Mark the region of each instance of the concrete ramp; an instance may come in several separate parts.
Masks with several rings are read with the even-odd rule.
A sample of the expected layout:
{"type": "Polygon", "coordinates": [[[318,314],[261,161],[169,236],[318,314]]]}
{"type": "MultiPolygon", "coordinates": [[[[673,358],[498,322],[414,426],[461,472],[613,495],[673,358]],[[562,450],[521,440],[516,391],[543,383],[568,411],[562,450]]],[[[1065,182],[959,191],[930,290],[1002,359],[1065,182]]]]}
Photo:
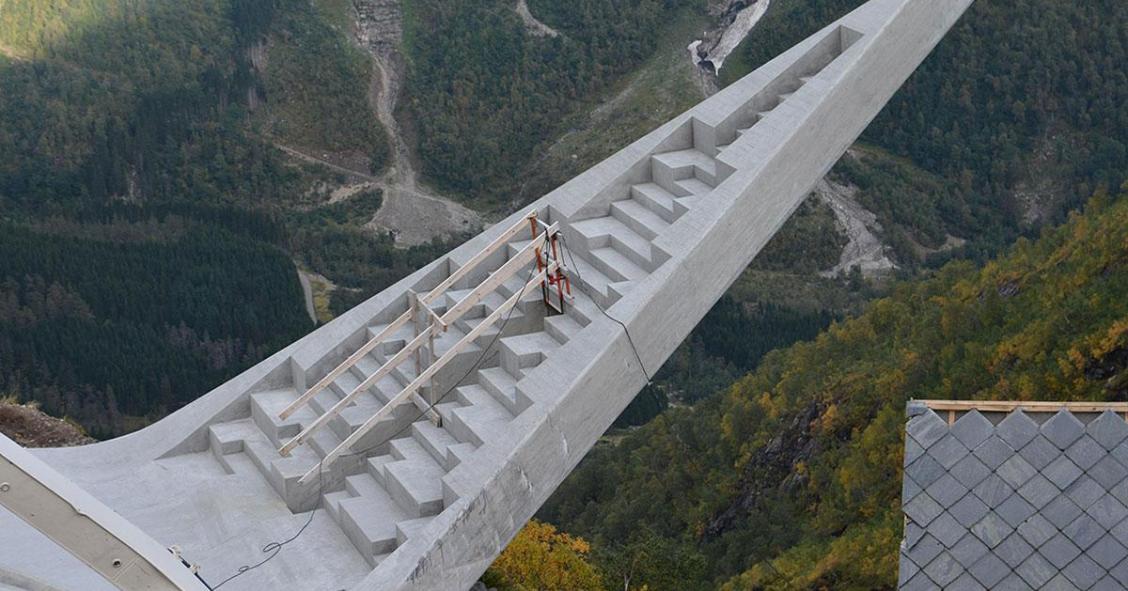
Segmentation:
{"type": "MultiPolygon", "coordinates": [[[[225,583],[222,589],[458,590],[471,586],[695,326],[967,8],[972,0],[873,0],[489,230],[169,417],[138,433],[88,447],[40,451],[37,455],[163,545],[179,545],[212,587],[265,557],[262,546],[303,533],[283,547],[276,558],[225,583]],[[279,413],[410,308],[409,293],[427,293],[460,269],[531,210],[546,224],[559,224],[565,270],[576,291],[564,314],[549,313],[538,292],[524,297],[503,322],[476,335],[471,331],[521,289],[531,265],[506,281],[436,337],[434,355],[443,355],[470,334],[473,343],[457,352],[417,398],[378,421],[348,453],[323,468],[313,483],[300,480],[426,369],[405,363],[366,389],[288,458],[277,449],[363,383],[413,338],[413,332],[396,333],[366,354],[285,420],[279,413]]],[[[24,574],[61,589],[101,588],[96,574],[55,568],[61,550],[31,535],[9,514],[0,514],[0,569],[24,574]]],[[[526,247],[531,237],[521,234],[452,286],[447,298],[432,304],[440,314],[526,247]]]]}

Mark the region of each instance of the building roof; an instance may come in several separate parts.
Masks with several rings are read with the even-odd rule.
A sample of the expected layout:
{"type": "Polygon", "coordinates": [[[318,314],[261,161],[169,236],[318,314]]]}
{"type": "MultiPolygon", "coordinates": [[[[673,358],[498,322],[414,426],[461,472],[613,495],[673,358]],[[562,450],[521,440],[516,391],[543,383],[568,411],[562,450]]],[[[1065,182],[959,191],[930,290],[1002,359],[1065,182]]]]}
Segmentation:
{"type": "Polygon", "coordinates": [[[1128,589],[1128,404],[915,401],[908,404],[902,500],[906,526],[901,547],[899,588],[904,590],[947,589],[1128,589]]]}

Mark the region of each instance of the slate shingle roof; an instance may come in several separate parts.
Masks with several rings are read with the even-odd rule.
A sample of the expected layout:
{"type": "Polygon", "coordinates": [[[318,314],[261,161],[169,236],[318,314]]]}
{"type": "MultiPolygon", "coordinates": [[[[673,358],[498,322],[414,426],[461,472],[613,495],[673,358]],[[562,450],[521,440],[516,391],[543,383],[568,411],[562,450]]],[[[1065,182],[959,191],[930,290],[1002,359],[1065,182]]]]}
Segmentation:
{"type": "Polygon", "coordinates": [[[903,590],[1060,589],[1100,590],[1128,588],[1128,422],[1115,412],[1075,413],[1063,409],[1055,413],[993,412],[968,411],[951,424],[921,402],[911,402],[906,432],[902,497],[905,520],[904,538],[901,547],[899,588],[903,590]]]}

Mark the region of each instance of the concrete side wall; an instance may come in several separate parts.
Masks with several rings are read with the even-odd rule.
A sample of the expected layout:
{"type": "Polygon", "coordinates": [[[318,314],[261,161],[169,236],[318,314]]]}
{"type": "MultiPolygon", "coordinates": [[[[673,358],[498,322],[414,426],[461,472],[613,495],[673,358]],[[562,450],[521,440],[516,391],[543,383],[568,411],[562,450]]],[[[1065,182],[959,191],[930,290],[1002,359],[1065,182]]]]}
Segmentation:
{"type": "MultiPolygon", "coordinates": [[[[649,372],[656,370],[745,267],[969,5],[972,0],[875,0],[837,23],[865,35],[791,99],[732,156],[724,156],[737,171],[708,197],[709,205],[696,208],[673,225],[674,233],[660,237],[658,244],[674,257],[609,309],[610,314],[626,322],[649,372]]],[[[459,467],[446,478],[447,485],[466,495],[374,571],[357,589],[459,589],[469,587],[579,461],[646,382],[621,327],[601,316],[576,340],[567,345],[573,352],[554,356],[568,364],[547,362],[530,375],[527,390],[541,402],[515,420],[512,429],[482,447],[491,459],[459,467]]],[[[819,35],[765,67],[766,75],[751,75],[748,85],[764,84],[822,39],[819,35]]],[[[667,130],[696,115],[703,120],[725,116],[716,110],[738,98],[737,90],[711,99],[662,129],[667,130]]],[[[591,204],[565,201],[558,211],[580,216],[591,204]]]]}

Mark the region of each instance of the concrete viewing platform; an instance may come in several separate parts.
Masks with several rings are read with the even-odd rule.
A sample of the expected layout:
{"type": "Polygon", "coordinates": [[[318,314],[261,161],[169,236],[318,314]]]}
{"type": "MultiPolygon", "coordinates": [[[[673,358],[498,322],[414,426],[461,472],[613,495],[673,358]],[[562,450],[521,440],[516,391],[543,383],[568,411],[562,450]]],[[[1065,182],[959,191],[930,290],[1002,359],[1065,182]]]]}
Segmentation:
{"type": "MultiPolygon", "coordinates": [[[[176,545],[212,587],[265,558],[264,545],[289,540],[275,558],[223,584],[225,591],[270,589],[465,590],[475,582],[848,148],[967,8],[972,0],[872,0],[524,209],[168,417],[129,436],[79,448],[36,450],[34,455],[145,534],[159,548],[176,545]],[[554,279],[558,270],[574,290],[561,312],[545,305],[537,278],[554,279]],[[509,233],[533,213],[544,234],[509,233]],[[556,231],[560,242],[536,242],[556,231]]],[[[0,509],[0,588],[101,590],[115,587],[12,514],[0,509]]],[[[941,417],[928,409],[927,443],[960,441],[941,417]]],[[[921,503],[930,517],[938,516],[937,503],[921,503]]],[[[966,416],[950,427],[955,433],[965,430],[966,416]]],[[[978,420],[974,437],[990,430],[978,420]]]]}

